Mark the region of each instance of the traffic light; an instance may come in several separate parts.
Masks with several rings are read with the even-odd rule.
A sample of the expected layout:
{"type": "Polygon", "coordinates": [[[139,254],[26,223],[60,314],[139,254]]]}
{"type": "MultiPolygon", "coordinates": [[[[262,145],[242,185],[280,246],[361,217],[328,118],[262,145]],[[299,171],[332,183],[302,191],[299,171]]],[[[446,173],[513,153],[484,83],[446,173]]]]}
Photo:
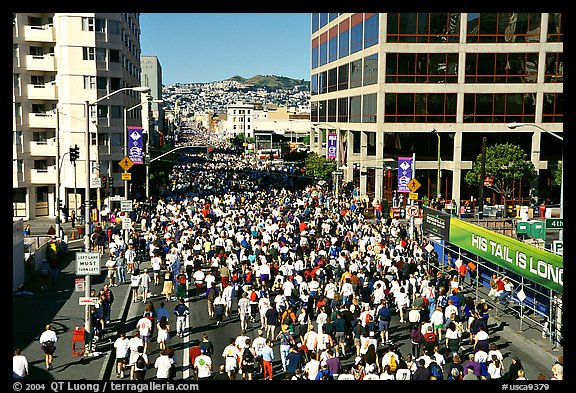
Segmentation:
{"type": "Polygon", "coordinates": [[[107,176],[102,176],[101,179],[101,188],[108,188],[108,184],[109,180],[107,176]]]}
{"type": "Polygon", "coordinates": [[[79,148],[76,144],[74,147],[70,147],[70,160],[71,162],[75,162],[79,157],[79,148]]]}

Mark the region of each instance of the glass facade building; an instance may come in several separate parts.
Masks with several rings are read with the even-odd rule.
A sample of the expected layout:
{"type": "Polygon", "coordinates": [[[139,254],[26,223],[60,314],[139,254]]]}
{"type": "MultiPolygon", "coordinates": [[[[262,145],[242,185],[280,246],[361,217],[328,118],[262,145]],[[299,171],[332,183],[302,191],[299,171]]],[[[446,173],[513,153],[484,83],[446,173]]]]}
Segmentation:
{"type": "MultiPolygon", "coordinates": [[[[398,157],[415,156],[417,180],[422,184],[418,196],[436,197],[439,193],[443,198],[457,201],[474,200],[478,195],[478,187],[467,186],[463,178],[480,153],[483,137],[487,137],[487,146],[509,142],[523,147],[539,173],[538,180],[515,188],[515,199],[559,200],[559,190],[551,186],[552,171],[562,159],[562,147],[554,137],[535,127],[528,126],[511,130],[506,125],[512,122],[536,124],[549,131],[562,134],[563,128],[563,13],[313,13],[311,25],[311,122],[311,149],[325,155],[326,141],[321,139],[328,129],[338,130],[340,139],[340,164],[344,169],[344,180],[354,182],[361,194],[373,199],[390,199],[396,187],[393,168],[398,157]],[[435,128],[440,136],[441,181],[437,185],[438,139],[430,130],[435,128]]],[[[499,196],[487,194],[484,195],[500,205],[499,196]]]]}

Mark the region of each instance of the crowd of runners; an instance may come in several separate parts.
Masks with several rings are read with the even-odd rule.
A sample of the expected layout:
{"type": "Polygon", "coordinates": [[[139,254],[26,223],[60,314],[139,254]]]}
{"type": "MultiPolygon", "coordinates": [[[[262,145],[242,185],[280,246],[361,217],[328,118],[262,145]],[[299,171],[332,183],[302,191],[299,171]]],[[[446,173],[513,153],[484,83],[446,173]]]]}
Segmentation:
{"type": "MultiPolygon", "coordinates": [[[[371,202],[357,197],[351,187],[341,187],[342,193],[336,197],[331,190],[305,181],[286,170],[262,171],[264,165],[254,158],[225,153],[214,153],[209,162],[200,157],[175,166],[171,174],[172,186],[149,205],[134,233],[142,234],[136,246],[152,258],[152,281],[162,281],[167,302],[183,294],[174,292],[188,285],[192,290],[192,298],[207,297],[207,314],[219,325],[237,312],[240,322],[239,336],[232,338],[222,354],[214,354],[194,344],[190,352],[190,362],[195,377],[202,379],[272,379],[273,347],[279,344],[282,379],[480,379],[525,379],[520,358],[512,357],[511,364],[505,371],[503,355],[491,339],[488,324],[490,308],[484,300],[474,304],[474,298],[463,296],[464,278],[471,277],[469,268],[437,269],[433,250],[418,229],[400,221],[376,214],[376,220],[365,220],[365,214],[374,207],[371,202]],[[409,326],[411,349],[401,354],[390,332],[392,314],[399,315],[400,323],[409,326]],[[258,326],[258,338],[251,341],[245,334],[248,326],[258,326]],[[166,269],[167,274],[160,277],[160,269],[166,269]]],[[[562,379],[562,366],[559,361],[554,367],[554,379],[562,379]]]]}

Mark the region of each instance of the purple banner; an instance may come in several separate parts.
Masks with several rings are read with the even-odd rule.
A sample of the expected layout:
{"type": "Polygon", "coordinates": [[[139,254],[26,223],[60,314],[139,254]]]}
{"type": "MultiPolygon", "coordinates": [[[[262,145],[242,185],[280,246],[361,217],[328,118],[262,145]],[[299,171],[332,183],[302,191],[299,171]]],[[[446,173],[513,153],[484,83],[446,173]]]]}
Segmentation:
{"type": "Polygon", "coordinates": [[[398,157],[398,193],[410,193],[411,191],[407,185],[412,178],[412,157],[398,157]]]}
{"type": "Polygon", "coordinates": [[[330,159],[336,159],[337,157],[337,146],[338,142],[336,133],[329,133],[327,136],[327,158],[330,159]]]}
{"type": "Polygon", "coordinates": [[[142,127],[129,126],[127,127],[128,143],[127,145],[128,149],[127,156],[136,164],[143,164],[143,142],[142,127]]]}

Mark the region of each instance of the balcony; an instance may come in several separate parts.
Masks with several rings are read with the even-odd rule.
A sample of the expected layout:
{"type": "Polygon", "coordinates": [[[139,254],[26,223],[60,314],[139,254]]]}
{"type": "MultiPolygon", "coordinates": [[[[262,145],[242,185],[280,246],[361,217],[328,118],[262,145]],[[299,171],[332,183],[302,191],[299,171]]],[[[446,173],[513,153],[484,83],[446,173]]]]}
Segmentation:
{"type": "Polygon", "coordinates": [[[28,99],[49,100],[57,100],[57,91],[55,82],[50,82],[43,84],[31,84],[27,85],[27,89],[28,99]]]}
{"type": "Polygon", "coordinates": [[[29,71],[37,71],[56,72],[56,61],[54,53],[42,55],[26,55],[26,66],[29,71]]]}
{"type": "Polygon", "coordinates": [[[29,113],[29,128],[51,128],[55,129],[57,125],[56,122],[56,115],[52,113],[48,112],[44,112],[40,113],[29,113]]]}
{"type": "Polygon", "coordinates": [[[43,169],[30,169],[30,184],[54,184],[56,177],[56,170],[55,166],[50,166],[43,169]]]}
{"type": "Polygon", "coordinates": [[[50,156],[55,157],[57,153],[56,143],[54,137],[46,141],[30,141],[30,156],[50,156]]]}
{"type": "Polygon", "coordinates": [[[24,37],[25,41],[32,42],[48,42],[52,43],[56,42],[56,37],[55,30],[53,25],[46,25],[36,26],[26,25],[24,31],[24,37]]]}

